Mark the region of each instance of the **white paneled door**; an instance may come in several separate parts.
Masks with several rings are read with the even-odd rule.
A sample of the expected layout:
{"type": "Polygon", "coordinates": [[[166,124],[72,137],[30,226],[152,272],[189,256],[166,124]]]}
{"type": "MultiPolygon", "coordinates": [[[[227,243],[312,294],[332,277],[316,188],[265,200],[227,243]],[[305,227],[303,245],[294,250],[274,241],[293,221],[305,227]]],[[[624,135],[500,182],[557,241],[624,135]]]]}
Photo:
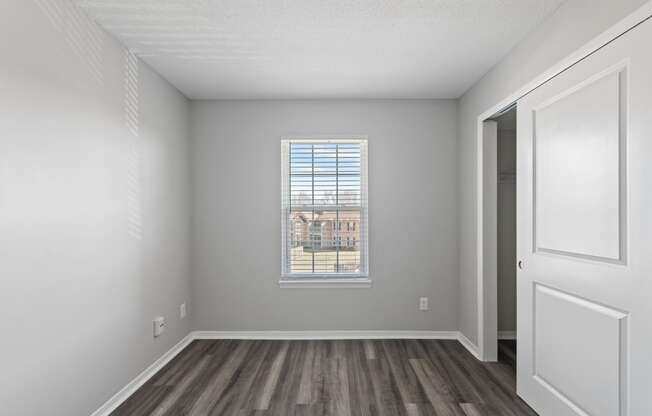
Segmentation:
{"type": "Polygon", "coordinates": [[[648,20],[578,63],[518,101],[518,320],[518,394],[542,416],[652,416],[652,21],[648,20]]]}

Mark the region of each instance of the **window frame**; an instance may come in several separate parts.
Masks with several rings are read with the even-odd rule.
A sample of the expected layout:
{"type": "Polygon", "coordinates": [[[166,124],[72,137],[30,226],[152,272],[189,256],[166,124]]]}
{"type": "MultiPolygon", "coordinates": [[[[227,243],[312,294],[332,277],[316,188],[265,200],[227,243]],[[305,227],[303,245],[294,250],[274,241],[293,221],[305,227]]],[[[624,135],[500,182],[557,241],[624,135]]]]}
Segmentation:
{"type": "Polygon", "coordinates": [[[368,249],[369,245],[368,214],[368,136],[348,135],[346,136],[281,136],[281,243],[282,247],[281,260],[281,278],[278,284],[283,288],[302,288],[306,287],[327,288],[347,287],[356,288],[372,287],[369,277],[369,256],[368,249]],[[290,209],[289,205],[290,181],[290,168],[289,151],[290,145],[295,143],[314,144],[360,144],[360,273],[291,273],[288,268],[288,257],[290,250],[290,241],[288,233],[290,209]]]}

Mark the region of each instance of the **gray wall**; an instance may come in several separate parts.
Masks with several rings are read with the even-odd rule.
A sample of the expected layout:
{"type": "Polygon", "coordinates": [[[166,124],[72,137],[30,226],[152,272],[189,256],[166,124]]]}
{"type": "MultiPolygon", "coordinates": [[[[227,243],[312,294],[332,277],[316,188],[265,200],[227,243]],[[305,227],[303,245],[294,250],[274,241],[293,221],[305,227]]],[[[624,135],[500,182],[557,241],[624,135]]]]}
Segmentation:
{"type": "Polygon", "coordinates": [[[456,101],[208,101],[191,103],[193,196],[192,289],[194,306],[193,327],[199,330],[457,330],[457,290],[456,117],[456,101]],[[372,289],[279,289],[281,244],[280,229],[280,136],[301,135],[360,134],[369,136],[370,278],[374,280],[372,289]],[[419,296],[429,296],[431,309],[426,312],[418,311],[419,296]]]}
{"type": "Polygon", "coordinates": [[[460,262],[460,296],[458,304],[459,328],[472,342],[477,343],[477,321],[476,248],[476,188],[476,122],[479,115],[573,52],[643,4],[647,0],[567,0],[557,11],[523,41],[505,58],[468,91],[459,101],[458,134],[459,144],[458,160],[459,188],[458,199],[459,209],[459,255],[464,261],[460,262]]]}
{"type": "Polygon", "coordinates": [[[95,26],[67,0],[5,0],[0,3],[0,293],[0,415],[87,416],[189,332],[188,320],[179,320],[178,305],[189,297],[188,278],[187,140],[188,100],[143,64],[136,64],[127,76],[124,49],[95,26]],[[152,338],[152,320],[158,313],[167,316],[168,331],[159,339],[152,338]],[[130,98],[125,103],[126,80],[133,81],[130,98]],[[130,129],[126,125],[126,111],[131,114],[130,129]]]}

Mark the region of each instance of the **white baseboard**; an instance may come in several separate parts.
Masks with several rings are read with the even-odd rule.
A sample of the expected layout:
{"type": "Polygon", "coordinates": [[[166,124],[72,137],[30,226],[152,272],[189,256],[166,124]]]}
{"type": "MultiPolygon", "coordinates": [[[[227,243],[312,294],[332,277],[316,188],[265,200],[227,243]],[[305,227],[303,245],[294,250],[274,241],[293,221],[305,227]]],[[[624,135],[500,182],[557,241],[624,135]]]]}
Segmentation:
{"type": "Polygon", "coordinates": [[[428,331],[419,330],[411,331],[343,330],[341,331],[194,331],[190,333],[124,387],[99,408],[90,416],[107,416],[126,400],[194,340],[199,339],[250,339],[273,340],[335,340],[358,339],[429,339],[458,340],[474,357],[479,358],[476,346],[459,331],[428,331]]]}
{"type": "Polygon", "coordinates": [[[132,380],[99,408],[90,416],[107,416],[125,401],[179,353],[193,341],[192,333],[190,333],[159,358],[147,368],[132,380]]]}
{"type": "Polygon", "coordinates": [[[481,361],[482,361],[481,357],[480,356],[478,347],[465,336],[462,332],[458,332],[458,341],[477,359],[481,361]]]}
{"type": "Polygon", "coordinates": [[[498,335],[497,336],[498,340],[516,340],[516,331],[498,331],[498,335]]]}
{"type": "Polygon", "coordinates": [[[458,331],[425,331],[421,330],[411,331],[403,331],[399,330],[393,331],[361,330],[341,330],[337,331],[327,330],[325,331],[196,331],[192,333],[195,339],[253,339],[276,340],[334,340],[357,339],[458,339],[458,331]]]}
{"type": "Polygon", "coordinates": [[[429,339],[458,340],[476,359],[480,360],[478,347],[469,340],[465,335],[458,331],[400,331],[402,330],[391,331],[358,330],[345,330],[341,331],[196,331],[192,333],[194,339],[253,339],[276,340],[329,340],[362,339],[429,339]]]}

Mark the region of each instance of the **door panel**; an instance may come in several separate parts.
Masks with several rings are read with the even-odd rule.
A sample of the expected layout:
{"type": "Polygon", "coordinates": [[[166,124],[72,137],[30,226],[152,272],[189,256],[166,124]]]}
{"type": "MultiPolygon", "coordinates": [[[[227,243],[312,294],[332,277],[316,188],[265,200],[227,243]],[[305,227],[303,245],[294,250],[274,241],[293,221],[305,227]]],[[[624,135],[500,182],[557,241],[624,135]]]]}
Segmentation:
{"type": "Polygon", "coordinates": [[[620,174],[619,149],[625,138],[621,136],[619,121],[627,116],[625,109],[621,107],[621,92],[625,91],[626,68],[620,67],[576,87],[533,110],[535,167],[535,225],[536,249],[615,260],[620,260],[620,220],[619,216],[620,194],[620,174]]]}
{"type": "Polygon", "coordinates": [[[517,369],[517,388],[519,395],[543,416],[634,416],[652,415],[652,324],[652,126],[652,22],[647,21],[578,63],[520,100],[518,106],[517,253],[525,268],[518,271],[517,329],[519,350],[517,369]]]}
{"type": "Polygon", "coordinates": [[[534,301],[534,341],[533,366],[534,378],[554,395],[571,405],[584,409],[586,414],[598,416],[607,416],[618,415],[619,404],[620,377],[625,374],[621,364],[621,350],[626,351],[627,347],[624,328],[626,324],[626,314],[580,298],[539,284],[535,284],[534,301]]]}

